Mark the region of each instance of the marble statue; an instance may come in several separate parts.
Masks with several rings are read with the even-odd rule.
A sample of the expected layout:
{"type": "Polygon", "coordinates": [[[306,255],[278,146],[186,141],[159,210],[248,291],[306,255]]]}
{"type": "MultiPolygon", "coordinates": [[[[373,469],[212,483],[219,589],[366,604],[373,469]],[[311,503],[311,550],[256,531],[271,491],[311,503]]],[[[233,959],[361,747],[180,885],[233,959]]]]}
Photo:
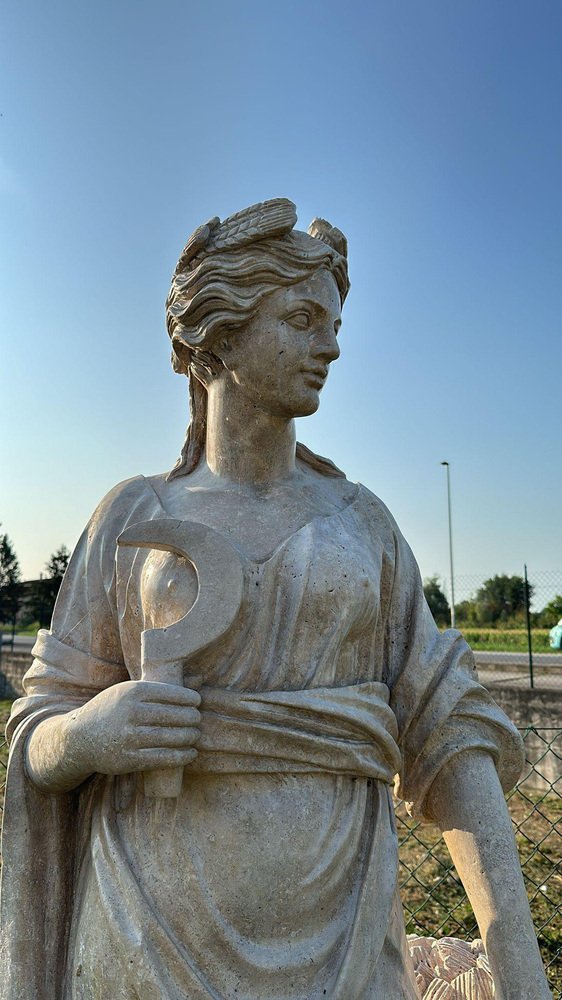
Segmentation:
{"type": "Polygon", "coordinates": [[[439,632],[429,614],[415,560],[390,513],[365,487],[350,483],[334,465],[295,441],[294,418],[314,413],[331,364],[338,358],[341,308],[348,291],[347,244],[341,232],[319,218],[301,233],[292,202],[278,198],[197,228],[180,256],[166,306],[174,369],[189,379],[191,420],[180,459],[169,475],[140,476],[119,485],[100,503],[78,544],[60,591],[50,631],[39,632],[23,698],[15,702],[8,730],[11,748],[3,839],[2,930],[3,998],[17,1000],[411,1000],[422,995],[409,953],[397,887],[397,842],[392,799],[393,783],[414,814],[438,822],[475,910],[499,999],[542,1000],[549,998],[502,791],[514,785],[523,763],[518,733],[478,681],[471,652],[458,631],[439,632]]]}

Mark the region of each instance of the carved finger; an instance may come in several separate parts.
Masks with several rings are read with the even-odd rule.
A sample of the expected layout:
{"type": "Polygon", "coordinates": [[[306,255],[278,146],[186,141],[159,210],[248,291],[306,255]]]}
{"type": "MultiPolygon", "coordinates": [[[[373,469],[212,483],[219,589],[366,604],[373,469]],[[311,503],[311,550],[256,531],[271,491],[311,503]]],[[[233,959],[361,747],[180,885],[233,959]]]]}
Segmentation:
{"type": "Polygon", "coordinates": [[[138,726],[153,727],[178,727],[182,728],[199,726],[201,722],[201,715],[197,708],[189,706],[163,705],[156,703],[142,705],[138,715],[138,726]]]}
{"type": "Polygon", "coordinates": [[[200,737],[200,729],[193,727],[184,727],[158,728],[147,726],[141,726],[135,731],[136,742],[141,752],[152,746],[159,749],[168,748],[182,749],[192,747],[200,737]]]}
{"type": "Polygon", "coordinates": [[[162,767],[173,767],[184,766],[192,762],[197,756],[198,751],[194,748],[179,749],[151,747],[139,750],[135,756],[135,765],[134,770],[143,770],[158,769],[162,767]]]}
{"type": "Polygon", "coordinates": [[[138,683],[142,685],[142,701],[147,704],[156,703],[199,707],[201,700],[201,695],[195,690],[178,685],[153,681],[139,681],[138,683]]]}

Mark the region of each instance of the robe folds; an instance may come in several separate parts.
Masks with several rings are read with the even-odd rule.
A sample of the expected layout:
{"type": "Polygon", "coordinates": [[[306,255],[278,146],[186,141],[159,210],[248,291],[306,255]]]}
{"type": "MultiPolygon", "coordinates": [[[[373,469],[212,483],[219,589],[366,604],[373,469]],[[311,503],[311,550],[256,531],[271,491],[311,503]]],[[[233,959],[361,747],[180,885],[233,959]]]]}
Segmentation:
{"type": "Polygon", "coordinates": [[[155,518],[189,516],[189,481],[166,483],[164,477],[138,477],[113,489],[99,507],[79,542],[62,585],[50,631],[40,631],[22,698],[15,703],[9,726],[10,752],[3,837],[2,966],[5,1000],[310,1000],[413,1000],[417,997],[397,889],[397,841],[392,802],[392,784],[414,814],[423,817],[427,793],[442,767],[459,753],[477,749],[493,756],[504,789],[514,785],[523,764],[519,734],[477,680],[471,651],[457,630],[439,633],[428,610],[415,560],[385,506],[361,485],[343,510],[306,522],[261,562],[240,553],[244,569],[244,595],[238,619],[215,651],[197,655],[189,670],[201,678],[201,732],[197,758],[185,770],[179,799],[148,799],[140,775],[93,776],[72,792],[50,796],[38,790],[26,775],[26,744],[33,727],[47,716],[75,710],[109,685],[140,677],[141,633],[147,623],[150,580],[170,570],[170,562],[150,564],[150,550],[117,548],[116,539],[129,524],[155,518]]]}

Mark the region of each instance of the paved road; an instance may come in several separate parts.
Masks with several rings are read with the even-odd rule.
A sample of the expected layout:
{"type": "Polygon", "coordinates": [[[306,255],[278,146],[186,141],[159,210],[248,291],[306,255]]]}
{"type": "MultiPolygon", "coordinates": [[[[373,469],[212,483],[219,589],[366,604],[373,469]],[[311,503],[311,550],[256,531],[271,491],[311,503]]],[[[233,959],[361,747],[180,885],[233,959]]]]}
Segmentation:
{"type": "MultiPolygon", "coordinates": [[[[528,657],[526,653],[475,651],[475,658],[481,680],[484,684],[496,682],[512,686],[529,687],[529,670],[528,657]]],[[[533,654],[534,686],[539,689],[557,688],[562,690],[562,651],[560,652],[533,654]]],[[[30,651],[35,641],[35,636],[15,636],[14,649],[18,651],[30,651]]],[[[4,633],[4,640],[9,636],[4,633]]]]}
{"type": "MultiPolygon", "coordinates": [[[[513,666],[528,669],[528,653],[474,651],[476,662],[479,667],[492,666],[500,667],[504,666],[508,667],[513,666]]],[[[562,671],[562,651],[550,653],[533,653],[533,663],[537,668],[556,667],[562,671]]],[[[14,639],[14,648],[20,650],[31,649],[35,641],[35,636],[16,635],[14,639]]],[[[6,631],[3,636],[5,643],[11,636],[6,631]]]]}
{"type": "MultiPolygon", "coordinates": [[[[529,688],[530,682],[528,655],[519,653],[487,652],[476,651],[475,657],[479,678],[484,685],[495,684],[507,687],[529,688]]],[[[533,686],[540,690],[562,690],[562,653],[553,652],[552,654],[533,654],[533,686]]]]}
{"type": "MultiPolygon", "coordinates": [[[[22,636],[16,635],[14,638],[14,650],[19,651],[30,650],[35,642],[35,636],[28,636],[24,635],[22,636]]],[[[9,640],[11,646],[11,633],[5,632],[3,634],[3,644],[5,648],[9,640]]]]}
{"type": "MultiPolygon", "coordinates": [[[[508,670],[491,667],[478,667],[478,680],[486,687],[517,688],[530,689],[529,671],[519,670],[513,673],[508,670]]],[[[562,692],[562,671],[543,673],[539,670],[535,670],[533,676],[533,689],[540,690],[562,692]]]]}
{"type": "MultiPolygon", "coordinates": [[[[478,666],[492,665],[497,666],[519,666],[528,668],[528,653],[474,651],[475,659],[478,666]]],[[[552,653],[533,653],[533,665],[537,667],[559,667],[562,671],[562,652],[554,652],[552,653]]]]}

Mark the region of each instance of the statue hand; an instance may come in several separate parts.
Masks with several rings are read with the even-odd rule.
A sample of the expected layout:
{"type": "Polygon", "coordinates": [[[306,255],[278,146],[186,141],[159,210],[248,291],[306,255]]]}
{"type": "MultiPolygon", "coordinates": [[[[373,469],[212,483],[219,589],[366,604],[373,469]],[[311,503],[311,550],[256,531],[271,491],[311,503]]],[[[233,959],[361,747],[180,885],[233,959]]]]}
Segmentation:
{"type": "Polygon", "coordinates": [[[198,692],[185,687],[166,683],[139,681],[128,681],[106,688],[79,709],[60,718],[63,731],[65,770],[86,776],[91,773],[116,774],[188,765],[197,755],[195,745],[199,737],[200,714],[198,708],[201,700],[198,692]]]}

